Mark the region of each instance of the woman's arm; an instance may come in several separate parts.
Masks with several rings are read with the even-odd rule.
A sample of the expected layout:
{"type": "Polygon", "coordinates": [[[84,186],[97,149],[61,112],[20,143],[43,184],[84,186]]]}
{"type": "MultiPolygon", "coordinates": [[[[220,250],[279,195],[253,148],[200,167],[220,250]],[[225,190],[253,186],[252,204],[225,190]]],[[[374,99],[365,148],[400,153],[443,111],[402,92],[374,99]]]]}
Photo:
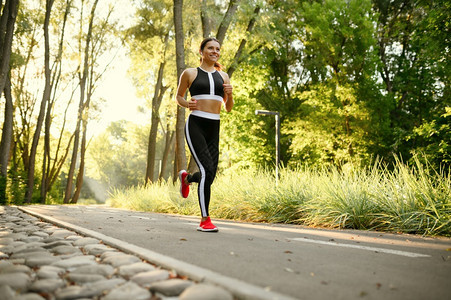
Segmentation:
{"type": "Polygon", "coordinates": [[[224,81],[223,87],[224,85],[224,99],[226,111],[229,112],[232,110],[234,103],[233,96],[232,91],[233,93],[233,88],[231,84],[230,79],[227,73],[223,72],[222,71],[223,75],[224,81]]]}
{"type": "Polygon", "coordinates": [[[182,73],[182,74],[180,78],[177,90],[176,99],[177,103],[181,106],[186,108],[190,107],[188,102],[184,97],[187,90],[189,86],[189,78],[190,78],[188,69],[182,73]]]}

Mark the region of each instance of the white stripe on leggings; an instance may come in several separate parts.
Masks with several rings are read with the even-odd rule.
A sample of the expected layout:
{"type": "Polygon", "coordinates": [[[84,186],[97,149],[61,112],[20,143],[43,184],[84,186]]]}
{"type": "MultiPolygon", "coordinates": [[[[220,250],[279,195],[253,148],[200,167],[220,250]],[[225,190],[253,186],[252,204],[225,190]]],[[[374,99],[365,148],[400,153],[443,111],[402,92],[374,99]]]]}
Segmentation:
{"type": "Polygon", "coordinates": [[[189,126],[190,116],[188,116],[188,117],[185,128],[185,132],[187,139],[188,144],[194,158],[198,166],[201,173],[201,180],[200,180],[198,188],[199,192],[199,202],[200,204],[202,217],[207,217],[205,198],[204,190],[206,177],[206,173],[204,168],[197,156],[197,155],[191,141],[191,138],[189,132],[189,126]]]}

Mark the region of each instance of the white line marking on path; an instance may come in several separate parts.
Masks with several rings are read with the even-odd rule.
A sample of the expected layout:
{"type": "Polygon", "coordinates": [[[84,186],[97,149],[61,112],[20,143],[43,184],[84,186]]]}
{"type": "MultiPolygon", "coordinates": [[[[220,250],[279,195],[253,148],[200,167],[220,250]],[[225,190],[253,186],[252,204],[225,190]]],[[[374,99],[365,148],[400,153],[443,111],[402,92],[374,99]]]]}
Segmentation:
{"type": "Polygon", "coordinates": [[[304,238],[293,238],[289,240],[291,240],[304,242],[320,244],[332,246],[336,246],[350,248],[365,250],[378,252],[392,254],[409,257],[415,258],[422,257],[430,257],[430,255],[421,254],[410,252],[381,248],[365,246],[357,245],[346,244],[342,244],[335,242],[317,240],[313,240],[304,238]]]}

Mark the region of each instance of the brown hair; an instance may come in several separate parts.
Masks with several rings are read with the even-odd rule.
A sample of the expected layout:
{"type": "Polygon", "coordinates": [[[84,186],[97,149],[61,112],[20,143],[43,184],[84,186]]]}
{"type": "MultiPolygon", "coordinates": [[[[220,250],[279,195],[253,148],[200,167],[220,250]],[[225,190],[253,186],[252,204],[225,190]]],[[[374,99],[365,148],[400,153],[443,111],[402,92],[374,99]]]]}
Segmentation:
{"type": "MultiPolygon", "coordinates": [[[[200,48],[201,52],[205,47],[208,42],[213,41],[218,42],[220,45],[221,47],[221,43],[216,38],[212,37],[207,37],[209,38],[205,38],[201,43],[200,48]]],[[[221,71],[223,68],[223,66],[217,62],[215,62],[214,66],[216,70],[221,71]]],[[[202,57],[201,60],[200,58],[201,62],[202,62],[202,57]]]]}

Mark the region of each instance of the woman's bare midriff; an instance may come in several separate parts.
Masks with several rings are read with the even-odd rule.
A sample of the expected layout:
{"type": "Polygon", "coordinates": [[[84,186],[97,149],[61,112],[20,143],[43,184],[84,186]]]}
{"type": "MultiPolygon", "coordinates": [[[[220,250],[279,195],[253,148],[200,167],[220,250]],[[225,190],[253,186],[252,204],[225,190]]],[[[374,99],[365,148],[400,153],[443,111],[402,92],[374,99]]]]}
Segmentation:
{"type": "Polygon", "coordinates": [[[219,114],[221,110],[222,101],[203,99],[201,100],[197,100],[197,110],[217,114],[219,114]]]}

